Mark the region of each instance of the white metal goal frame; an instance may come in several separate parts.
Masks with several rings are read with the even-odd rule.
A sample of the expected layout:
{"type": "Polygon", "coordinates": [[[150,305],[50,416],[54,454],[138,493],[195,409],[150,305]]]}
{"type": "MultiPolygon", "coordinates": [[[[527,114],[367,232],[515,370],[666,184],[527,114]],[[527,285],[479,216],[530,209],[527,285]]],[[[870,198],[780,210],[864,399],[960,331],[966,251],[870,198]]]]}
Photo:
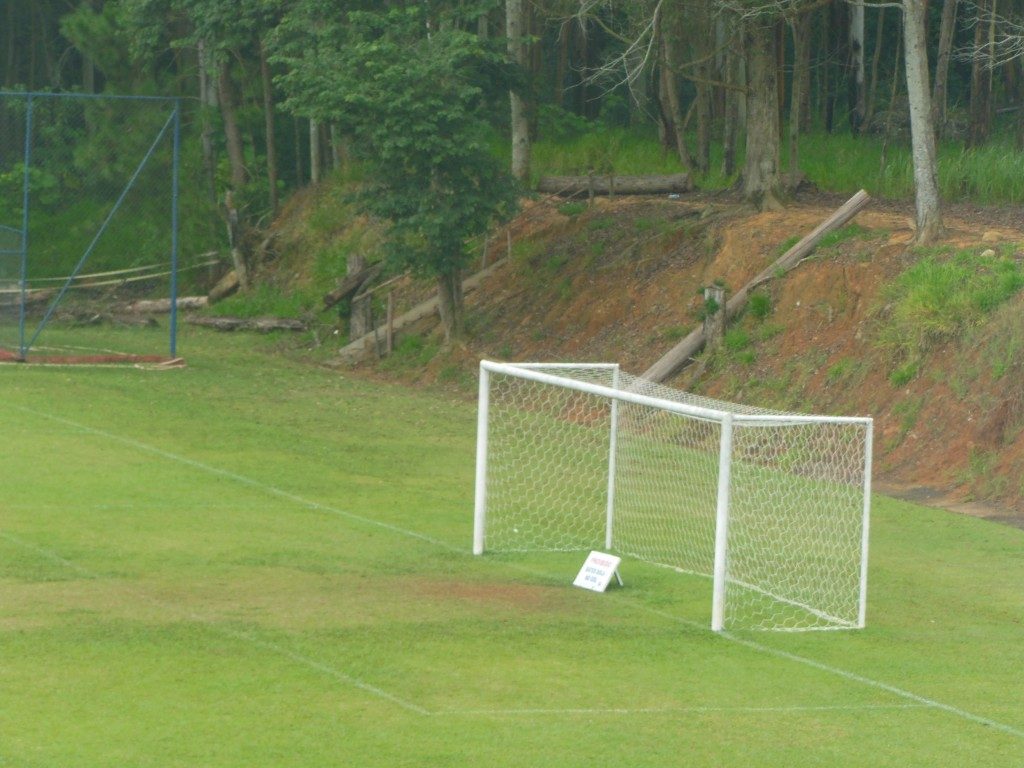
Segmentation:
{"type": "Polygon", "coordinates": [[[869,418],[788,413],[718,401],[676,390],[624,373],[615,363],[500,363],[484,360],[480,365],[473,552],[600,549],[712,579],[711,629],[807,630],[864,628],[866,613],[873,421],[869,418]]]}

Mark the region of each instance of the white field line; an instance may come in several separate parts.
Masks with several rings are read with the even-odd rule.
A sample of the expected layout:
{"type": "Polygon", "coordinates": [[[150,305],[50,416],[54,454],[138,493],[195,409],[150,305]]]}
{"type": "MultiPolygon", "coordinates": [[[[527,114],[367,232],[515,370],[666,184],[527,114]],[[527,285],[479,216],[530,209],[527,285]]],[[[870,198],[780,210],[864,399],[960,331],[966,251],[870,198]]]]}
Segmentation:
{"type": "Polygon", "coordinates": [[[242,475],[179,455],[139,441],[109,432],[84,425],[74,421],[20,406],[8,406],[6,407],[37,417],[53,421],[89,434],[105,438],[186,466],[229,479],[238,483],[264,492],[270,495],[287,500],[312,510],[322,512],[393,532],[403,536],[414,538],[452,552],[464,553],[466,549],[462,547],[457,547],[428,535],[395,526],[375,519],[362,516],[328,505],[304,498],[276,487],[242,475]]]}
{"type": "MultiPolygon", "coordinates": [[[[404,709],[422,715],[432,714],[426,709],[323,663],[278,644],[257,637],[251,634],[219,625],[212,619],[186,609],[181,615],[202,625],[212,633],[248,644],[284,657],[305,667],[327,675],[340,682],[395,704],[404,709]]],[[[0,539],[35,553],[90,579],[105,579],[104,575],[73,562],[51,550],[37,546],[0,529],[0,539]]],[[[182,606],[155,598],[141,589],[121,583],[115,587],[127,594],[173,613],[182,606]]]]}
{"type": "MultiPolygon", "coordinates": [[[[8,405],[8,408],[68,426],[90,434],[103,437],[206,472],[231,479],[241,484],[296,503],[305,507],[387,530],[400,535],[427,542],[450,552],[469,553],[468,548],[456,546],[423,534],[312,501],[253,479],[172,453],[136,440],[87,426],[74,421],[20,406],[8,405]]],[[[991,728],[1024,741],[1024,728],[1012,726],[868,677],[841,669],[810,658],[779,650],[723,631],[719,636],[726,640],[755,651],[806,666],[878,690],[887,692],[906,701],[932,708],[969,722],[991,728]]],[[[630,601],[621,601],[633,608],[664,617],[673,622],[701,630],[707,630],[706,625],[691,621],[630,601]]],[[[405,708],[426,714],[430,711],[405,701],[405,708]]],[[[339,672],[341,679],[352,679],[339,672]]],[[[309,659],[312,664],[319,663],[309,659]]]]}
{"type": "Polygon", "coordinates": [[[1005,724],[930,698],[915,694],[906,690],[819,662],[726,633],[722,633],[724,638],[753,650],[824,671],[850,681],[859,683],[881,690],[887,691],[897,696],[922,705],[945,712],[960,718],[1024,740],[1024,729],[1005,724]]]}
{"type": "Polygon", "coordinates": [[[905,703],[899,704],[825,705],[740,706],[730,706],[714,707],[710,706],[626,708],[560,708],[476,709],[453,709],[440,711],[435,714],[449,716],[510,716],[557,715],[633,715],[656,714],[714,714],[718,713],[753,714],[779,714],[813,712],[845,712],[907,710],[912,709],[928,709],[928,705],[922,704],[905,703]]]}

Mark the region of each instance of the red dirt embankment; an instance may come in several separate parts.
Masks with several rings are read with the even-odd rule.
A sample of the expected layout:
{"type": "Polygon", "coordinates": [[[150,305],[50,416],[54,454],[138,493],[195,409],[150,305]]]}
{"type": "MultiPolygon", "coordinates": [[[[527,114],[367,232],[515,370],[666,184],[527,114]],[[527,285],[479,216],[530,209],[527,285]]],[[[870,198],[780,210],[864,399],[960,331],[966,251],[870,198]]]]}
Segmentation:
{"type": "MultiPolygon", "coordinates": [[[[873,416],[876,420],[875,486],[893,493],[1024,524],[1024,319],[1024,297],[1017,295],[983,324],[927,352],[911,379],[893,374],[901,363],[883,341],[884,287],[922,256],[910,248],[913,225],[906,212],[872,202],[838,243],[826,244],[791,273],[762,288],[770,303],[766,314],[741,318],[729,343],[701,365],[684,370],[671,385],[726,399],[794,410],[873,416]]],[[[843,200],[796,204],[781,212],[755,213],[726,198],[642,198],[599,200],[588,209],[548,203],[530,205],[512,226],[511,258],[467,301],[471,342],[439,356],[417,377],[428,380],[455,366],[473,367],[479,359],[619,361],[629,372],[643,372],[699,321],[701,287],[718,280],[735,291],[828,216],[843,200]]],[[[946,215],[950,234],[944,244],[956,249],[996,250],[1024,260],[1024,231],[998,212],[954,211],[946,215]]],[[[491,261],[508,253],[504,236],[492,245],[491,261]]]]}

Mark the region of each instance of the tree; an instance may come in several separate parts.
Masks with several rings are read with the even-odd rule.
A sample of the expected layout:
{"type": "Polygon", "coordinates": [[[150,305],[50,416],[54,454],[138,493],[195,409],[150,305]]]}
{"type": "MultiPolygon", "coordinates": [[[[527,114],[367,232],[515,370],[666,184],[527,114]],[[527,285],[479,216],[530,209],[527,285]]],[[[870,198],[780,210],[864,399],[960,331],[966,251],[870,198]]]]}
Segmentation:
{"type": "Polygon", "coordinates": [[[781,137],[779,121],[777,52],[774,25],[770,17],[751,16],[744,21],[744,38],[748,72],[746,150],[745,163],[742,175],[743,196],[762,210],[779,209],[782,198],[782,185],[780,151],[781,137]]]}
{"type": "MultiPolygon", "coordinates": [[[[528,182],[530,169],[530,154],[529,115],[526,100],[520,89],[516,88],[509,91],[511,140],[511,165],[512,175],[521,182],[528,182]]],[[[528,61],[528,48],[525,36],[527,29],[524,12],[523,0],[506,0],[506,23],[507,47],[510,58],[525,71],[528,61]]]]}
{"type": "Polygon", "coordinates": [[[863,130],[866,108],[865,53],[864,48],[865,26],[865,9],[863,4],[858,1],[850,4],[849,51],[850,51],[851,99],[850,126],[853,133],[859,133],[863,130]]]}
{"type": "Polygon", "coordinates": [[[433,14],[420,3],[383,11],[346,11],[316,1],[289,15],[279,31],[277,57],[289,70],[279,79],[289,97],[286,106],[301,115],[333,122],[350,138],[354,154],[362,160],[367,184],[356,200],[363,209],[385,221],[389,257],[395,266],[407,267],[436,278],[446,341],[457,339],[463,332],[462,272],[470,257],[468,240],[485,232],[493,220],[510,215],[516,200],[516,184],[489,150],[487,113],[509,88],[511,73],[503,50],[473,32],[464,30],[453,15],[433,14]]]}
{"type": "Polygon", "coordinates": [[[932,122],[925,29],[925,9],[924,0],[903,0],[905,64],[911,127],[912,151],[915,185],[916,219],[917,228],[916,241],[920,244],[932,242],[941,236],[943,229],[937,182],[937,157],[934,126],[932,122]]]}
{"type": "Polygon", "coordinates": [[[944,0],[941,18],[935,75],[932,97],[932,123],[940,130],[945,125],[947,117],[947,92],[949,65],[953,42],[953,36],[958,0],[944,0]]]}

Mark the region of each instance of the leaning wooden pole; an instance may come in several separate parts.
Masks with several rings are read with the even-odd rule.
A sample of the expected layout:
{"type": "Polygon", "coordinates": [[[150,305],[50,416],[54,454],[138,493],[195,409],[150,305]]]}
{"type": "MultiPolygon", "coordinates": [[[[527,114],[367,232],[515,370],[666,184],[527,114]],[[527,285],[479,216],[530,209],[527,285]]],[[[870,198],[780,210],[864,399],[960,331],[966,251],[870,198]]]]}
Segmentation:
{"type": "MultiPolygon", "coordinates": [[[[861,190],[810,233],[733,295],[726,303],[726,320],[733,318],[744,308],[753,289],[780,274],[791,270],[810,254],[826,234],[846,224],[866,206],[871,198],[866,191],[861,190]]],[[[664,382],[681,371],[704,346],[706,340],[704,328],[699,326],[642,374],[642,378],[657,382],[664,382]]]]}

